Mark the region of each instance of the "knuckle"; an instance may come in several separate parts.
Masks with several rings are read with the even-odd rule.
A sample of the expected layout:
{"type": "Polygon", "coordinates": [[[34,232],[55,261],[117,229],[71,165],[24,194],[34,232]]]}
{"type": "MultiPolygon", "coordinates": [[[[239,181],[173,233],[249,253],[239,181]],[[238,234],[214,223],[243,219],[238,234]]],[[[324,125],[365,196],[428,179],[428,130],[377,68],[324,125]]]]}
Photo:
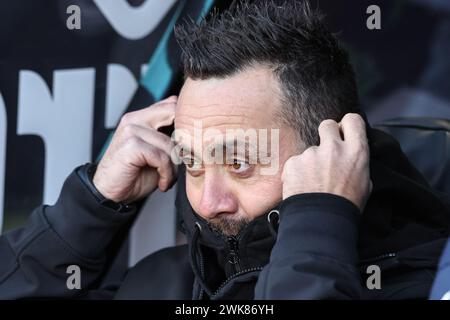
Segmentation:
{"type": "Polygon", "coordinates": [[[320,123],[319,127],[322,126],[326,126],[338,124],[337,123],[335,120],[331,119],[326,119],[324,120],[320,123]]]}
{"type": "Polygon", "coordinates": [[[172,102],[176,102],[178,100],[178,96],[176,95],[172,95],[168,97],[163,101],[172,102]]]}
{"type": "Polygon", "coordinates": [[[130,138],[134,136],[135,134],[135,126],[129,123],[127,123],[121,127],[121,134],[126,138],[130,138]]]}
{"type": "Polygon", "coordinates": [[[298,162],[298,157],[296,156],[292,156],[285,162],[282,175],[284,177],[288,174],[290,170],[291,170],[295,167],[297,160],[298,162]]]}
{"type": "Polygon", "coordinates": [[[131,123],[132,121],[133,116],[134,118],[133,112],[128,112],[130,113],[126,113],[121,117],[120,124],[122,126],[124,126],[131,123]]]}
{"type": "Polygon", "coordinates": [[[141,142],[139,138],[135,136],[131,136],[130,138],[126,139],[126,140],[125,144],[126,148],[131,149],[131,150],[136,149],[140,147],[141,142]]]}
{"type": "Polygon", "coordinates": [[[318,148],[317,146],[312,146],[305,150],[301,155],[300,159],[306,159],[304,158],[314,157],[318,148]]]}
{"type": "Polygon", "coordinates": [[[344,119],[348,120],[353,121],[360,117],[358,114],[354,113],[348,113],[344,115],[343,119],[344,119]]]}
{"type": "Polygon", "coordinates": [[[344,116],[343,121],[346,122],[357,125],[361,127],[363,127],[365,124],[363,119],[359,114],[355,113],[348,113],[344,116]]]}
{"type": "Polygon", "coordinates": [[[298,158],[295,156],[291,157],[286,161],[285,167],[289,167],[293,165],[296,162],[294,161],[298,158]]]}
{"type": "Polygon", "coordinates": [[[323,130],[323,129],[328,127],[337,125],[337,122],[332,119],[325,119],[327,120],[324,120],[320,123],[319,127],[319,131],[323,130]]]}

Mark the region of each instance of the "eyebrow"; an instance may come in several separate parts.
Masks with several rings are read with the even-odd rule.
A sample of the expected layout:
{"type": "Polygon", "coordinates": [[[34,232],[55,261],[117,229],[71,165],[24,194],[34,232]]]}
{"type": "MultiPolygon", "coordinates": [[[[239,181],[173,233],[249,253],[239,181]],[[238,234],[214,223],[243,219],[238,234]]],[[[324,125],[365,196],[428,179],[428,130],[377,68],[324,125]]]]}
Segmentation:
{"type": "MultiPolygon", "coordinates": [[[[248,141],[244,141],[235,139],[236,140],[226,141],[221,144],[214,144],[209,147],[208,146],[208,150],[214,150],[219,149],[220,151],[221,147],[223,151],[232,150],[234,150],[233,155],[241,154],[242,153],[238,153],[238,146],[243,144],[244,147],[243,150],[245,152],[245,156],[250,155],[252,151],[253,153],[257,154],[257,146],[255,149],[255,146],[250,144],[248,141]]],[[[179,145],[183,149],[183,153],[187,153],[193,156],[198,158],[199,157],[195,155],[193,150],[189,147],[183,144],[179,143],[179,145]]]]}

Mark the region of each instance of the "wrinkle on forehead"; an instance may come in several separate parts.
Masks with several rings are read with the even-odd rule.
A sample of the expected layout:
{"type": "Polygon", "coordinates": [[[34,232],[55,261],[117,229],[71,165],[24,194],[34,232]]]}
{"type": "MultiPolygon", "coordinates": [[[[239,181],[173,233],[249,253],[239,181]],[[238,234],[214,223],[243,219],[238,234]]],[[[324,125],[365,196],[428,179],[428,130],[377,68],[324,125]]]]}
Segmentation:
{"type": "Polygon", "coordinates": [[[255,108],[254,106],[250,106],[246,105],[230,103],[214,104],[188,104],[184,103],[176,109],[176,113],[175,118],[188,115],[193,118],[198,118],[202,117],[198,114],[208,114],[209,112],[216,116],[241,116],[250,113],[260,112],[259,108],[255,108]]]}
{"type": "Polygon", "coordinates": [[[175,116],[175,126],[193,125],[194,120],[202,120],[204,127],[213,127],[219,123],[232,125],[236,124],[254,128],[267,128],[272,127],[281,102],[278,81],[273,77],[273,73],[268,68],[260,67],[248,69],[233,76],[223,79],[214,78],[202,80],[187,79],[180,94],[175,116]]]}
{"type": "Polygon", "coordinates": [[[232,127],[239,126],[243,128],[268,128],[273,126],[273,112],[268,112],[267,110],[260,110],[260,108],[239,106],[215,105],[215,108],[208,108],[209,106],[195,106],[191,105],[191,107],[178,111],[175,116],[175,126],[194,126],[194,121],[201,121],[204,128],[209,127],[228,126],[232,127]]]}

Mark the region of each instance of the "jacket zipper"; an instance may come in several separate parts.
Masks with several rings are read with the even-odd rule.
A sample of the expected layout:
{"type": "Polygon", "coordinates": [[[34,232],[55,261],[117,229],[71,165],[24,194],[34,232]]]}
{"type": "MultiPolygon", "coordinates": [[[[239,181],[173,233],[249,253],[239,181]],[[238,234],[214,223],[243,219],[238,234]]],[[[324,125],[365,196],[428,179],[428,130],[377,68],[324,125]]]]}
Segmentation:
{"type": "Polygon", "coordinates": [[[260,271],[264,268],[262,267],[255,267],[242,270],[240,264],[238,245],[239,238],[235,236],[227,236],[227,241],[230,251],[230,259],[229,261],[233,266],[234,273],[226,279],[212,295],[211,298],[215,296],[232,280],[238,276],[249,272],[260,271]]]}
{"type": "Polygon", "coordinates": [[[230,258],[229,262],[233,267],[234,273],[238,273],[241,271],[239,258],[238,253],[238,239],[233,236],[229,236],[231,237],[227,237],[227,240],[230,251],[230,258]]]}
{"type": "MultiPolygon", "coordinates": [[[[204,261],[203,256],[204,255],[200,254],[200,273],[203,279],[204,277],[205,279],[204,265],[204,261]]],[[[198,300],[202,300],[203,299],[203,295],[204,291],[201,285],[200,286],[200,291],[199,295],[198,300]]]]}
{"type": "MultiPolygon", "coordinates": [[[[249,272],[260,271],[264,268],[262,267],[255,267],[241,270],[240,261],[238,254],[239,253],[238,248],[239,235],[237,236],[230,236],[226,238],[230,251],[230,259],[229,261],[233,266],[234,273],[225,280],[219,287],[210,297],[211,298],[217,295],[221,290],[224,287],[233,279],[238,276],[249,272]]],[[[200,264],[200,271],[203,278],[204,276],[204,263],[203,258],[201,255],[200,264]]],[[[201,300],[203,296],[204,290],[201,288],[199,296],[199,300],[201,300]]]]}
{"type": "MultiPolygon", "coordinates": [[[[232,276],[228,277],[225,281],[219,288],[216,292],[218,292],[222,286],[226,285],[227,281],[230,281],[233,277],[246,272],[252,271],[256,271],[258,268],[247,269],[243,271],[241,270],[239,258],[238,253],[238,238],[234,236],[230,236],[226,238],[230,251],[230,258],[229,262],[232,264],[234,273],[232,276]]],[[[204,270],[204,262],[203,255],[200,255],[200,273],[203,278],[205,277],[204,270]]],[[[204,290],[200,286],[200,291],[198,299],[200,300],[203,298],[204,290]]]]}
{"type": "Polygon", "coordinates": [[[249,272],[260,271],[264,268],[262,267],[252,267],[254,268],[245,269],[230,276],[226,279],[212,295],[211,298],[215,296],[232,280],[237,277],[241,275],[249,272]]]}

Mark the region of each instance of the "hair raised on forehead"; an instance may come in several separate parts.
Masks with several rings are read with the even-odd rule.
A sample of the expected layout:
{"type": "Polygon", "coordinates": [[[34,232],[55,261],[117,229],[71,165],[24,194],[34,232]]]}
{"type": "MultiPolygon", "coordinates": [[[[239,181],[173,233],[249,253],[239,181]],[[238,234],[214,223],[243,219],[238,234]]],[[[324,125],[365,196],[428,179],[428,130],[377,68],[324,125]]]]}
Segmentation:
{"type": "Polygon", "coordinates": [[[291,0],[278,1],[270,0],[244,1],[221,13],[215,11],[197,24],[192,19],[175,28],[175,35],[182,50],[182,58],[185,76],[193,79],[226,78],[255,65],[267,66],[273,71],[280,83],[284,95],[279,115],[282,122],[294,128],[302,140],[308,145],[318,144],[319,140],[317,130],[321,120],[332,119],[338,121],[348,112],[360,113],[354,73],[347,53],[339,44],[336,38],[328,29],[323,20],[323,16],[317,9],[312,9],[307,1],[291,0]]]}

